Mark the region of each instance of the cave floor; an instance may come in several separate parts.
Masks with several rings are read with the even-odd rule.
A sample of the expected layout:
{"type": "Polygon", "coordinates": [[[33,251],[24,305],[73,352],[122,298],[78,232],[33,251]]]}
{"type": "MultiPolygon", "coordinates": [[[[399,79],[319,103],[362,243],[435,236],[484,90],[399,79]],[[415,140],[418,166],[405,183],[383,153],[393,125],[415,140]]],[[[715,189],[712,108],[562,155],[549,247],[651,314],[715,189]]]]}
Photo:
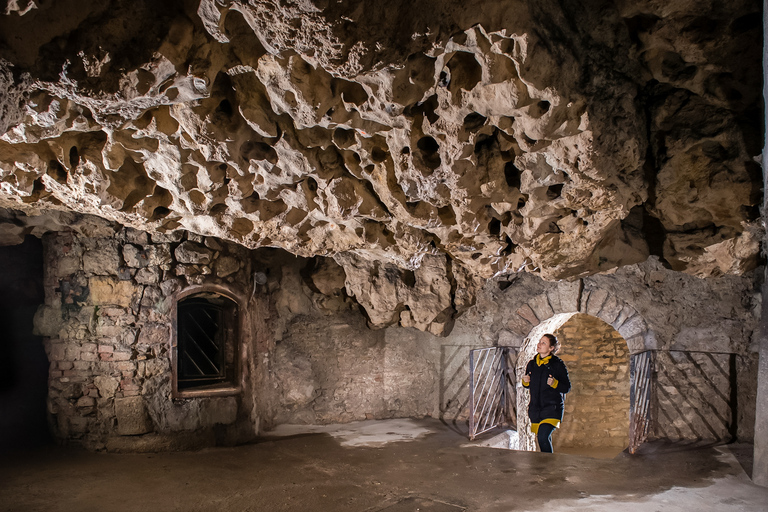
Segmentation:
{"type": "Polygon", "coordinates": [[[465,437],[456,429],[435,420],[396,420],[387,422],[363,422],[364,430],[352,425],[318,428],[318,432],[280,430],[284,437],[267,437],[254,444],[189,452],[135,454],[92,453],[72,448],[53,448],[17,454],[0,462],[0,510],[5,511],[333,511],[440,512],[535,510],[560,511],[764,511],[768,509],[768,489],[753,485],[736,457],[749,451],[746,445],[711,446],[657,443],[646,444],[638,455],[622,453],[611,459],[557,453],[545,454],[469,446],[465,437]]]}

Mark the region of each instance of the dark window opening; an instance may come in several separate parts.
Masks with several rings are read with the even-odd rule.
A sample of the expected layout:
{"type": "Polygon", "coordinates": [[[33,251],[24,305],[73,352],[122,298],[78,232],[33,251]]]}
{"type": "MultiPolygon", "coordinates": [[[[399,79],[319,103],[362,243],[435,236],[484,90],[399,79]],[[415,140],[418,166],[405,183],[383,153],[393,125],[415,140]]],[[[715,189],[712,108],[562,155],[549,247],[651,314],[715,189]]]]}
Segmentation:
{"type": "Polygon", "coordinates": [[[229,299],[216,294],[211,293],[192,296],[179,301],[177,307],[177,385],[179,391],[205,389],[214,389],[223,387],[237,386],[237,320],[238,312],[236,303],[229,299]]]}

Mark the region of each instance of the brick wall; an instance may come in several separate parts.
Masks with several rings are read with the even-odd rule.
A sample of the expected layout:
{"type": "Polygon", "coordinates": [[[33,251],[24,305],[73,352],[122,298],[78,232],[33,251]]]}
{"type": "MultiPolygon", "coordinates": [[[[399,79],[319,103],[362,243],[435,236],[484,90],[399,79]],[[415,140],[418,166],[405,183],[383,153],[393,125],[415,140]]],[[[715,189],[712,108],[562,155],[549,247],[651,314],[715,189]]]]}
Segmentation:
{"type": "Polygon", "coordinates": [[[601,320],[585,314],[576,314],[555,332],[562,345],[559,355],[567,365],[572,383],[572,390],[567,396],[565,407],[565,416],[560,428],[553,437],[555,447],[626,447],[628,443],[630,391],[629,368],[629,353],[626,342],[613,328],[601,320]]]}

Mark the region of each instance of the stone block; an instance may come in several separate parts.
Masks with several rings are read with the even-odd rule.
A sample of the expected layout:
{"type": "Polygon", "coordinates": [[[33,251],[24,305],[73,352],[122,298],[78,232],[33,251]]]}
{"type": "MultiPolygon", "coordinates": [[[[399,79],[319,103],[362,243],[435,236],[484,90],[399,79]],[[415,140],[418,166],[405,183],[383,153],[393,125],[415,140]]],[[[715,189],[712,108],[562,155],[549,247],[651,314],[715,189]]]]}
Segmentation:
{"type": "Polygon", "coordinates": [[[529,301],[528,304],[534,312],[539,321],[546,320],[554,315],[553,309],[549,303],[548,299],[547,294],[540,294],[529,301]]]}
{"type": "Polygon", "coordinates": [[[149,263],[147,254],[143,248],[130,244],[126,244],[123,248],[123,258],[127,266],[133,268],[141,268],[147,266],[149,263]]]}
{"type": "Polygon", "coordinates": [[[130,227],[126,229],[125,235],[127,243],[143,246],[148,244],[150,240],[148,232],[141,231],[130,227]]]}
{"type": "Polygon", "coordinates": [[[523,336],[527,336],[533,327],[532,323],[517,314],[512,314],[507,322],[506,327],[511,331],[516,334],[523,336]]]}
{"type": "Polygon", "coordinates": [[[87,274],[98,275],[116,275],[119,266],[121,262],[117,246],[117,241],[112,240],[108,241],[103,241],[100,246],[95,249],[87,251],[83,254],[83,269],[87,274]]]}
{"type": "Polygon", "coordinates": [[[63,326],[63,321],[61,309],[57,303],[57,307],[47,306],[40,306],[35,313],[33,321],[33,334],[37,336],[55,337],[58,336],[63,326]]]}
{"type": "Polygon", "coordinates": [[[159,245],[155,245],[145,248],[148,264],[152,266],[160,266],[167,265],[172,263],[171,249],[169,244],[163,244],[159,245]]]}
{"type": "Polygon", "coordinates": [[[590,315],[597,317],[599,316],[599,313],[606,301],[608,296],[608,292],[603,289],[597,289],[590,292],[588,303],[587,301],[585,312],[590,315]]]}
{"type": "Polygon", "coordinates": [[[199,265],[207,265],[211,262],[213,252],[209,249],[197,243],[189,241],[186,241],[181,244],[175,249],[174,254],[177,261],[182,264],[199,265]]]}
{"type": "Polygon", "coordinates": [[[129,307],[137,296],[141,290],[128,281],[121,281],[112,277],[94,277],[90,279],[90,294],[91,300],[94,305],[112,305],[124,307],[129,307]]]}
{"type": "Polygon", "coordinates": [[[559,289],[556,287],[552,287],[547,290],[547,295],[548,301],[553,310],[553,312],[557,314],[562,312],[562,308],[561,306],[559,289]]]}
{"type": "Polygon", "coordinates": [[[116,378],[107,376],[98,376],[94,378],[94,384],[98,390],[99,394],[102,398],[113,398],[118,388],[119,384],[118,380],[116,378]]]}
{"type": "Polygon", "coordinates": [[[539,321],[531,307],[527,304],[525,304],[516,311],[517,315],[518,315],[528,321],[532,326],[538,325],[539,321]]]}
{"type": "Polygon", "coordinates": [[[151,241],[154,243],[169,243],[178,242],[182,240],[185,233],[183,230],[173,231],[166,233],[151,233],[151,241]]]}
{"type": "Polygon", "coordinates": [[[200,420],[201,426],[212,426],[216,424],[229,424],[234,423],[237,417],[237,400],[233,397],[223,397],[221,398],[213,398],[203,401],[200,406],[200,420]]]}
{"type": "Polygon", "coordinates": [[[153,427],[146,408],[143,398],[138,396],[126,398],[115,398],[115,413],[117,420],[117,430],[119,435],[135,435],[144,434],[152,431],[153,427]]]}
{"type": "Polygon", "coordinates": [[[623,323],[617,330],[622,336],[626,339],[639,335],[643,335],[647,329],[647,325],[641,316],[635,315],[623,323]]]}
{"type": "Polygon", "coordinates": [[[239,261],[233,257],[229,256],[223,256],[216,261],[215,265],[216,275],[223,278],[235,273],[239,270],[241,265],[239,261]]]}
{"type": "Polygon", "coordinates": [[[162,274],[158,266],[148,266],[138,270],[135,276],[135,279],[137,283],[145,285],[157,284],[160,280],[162,274]]]}
{"type": "Polygon", "coordinates": [[[613,325],[619,314],[623,306],[623,305],[613,294],[609,294],[597,316],[608,324],[613,325]]]}
{"type": "Polygon", "coordinates": [[[581,289],[581,280],[576,280],[578,281],[568,282],[562,281],[557,283],[560,299],[561,312],[575,312],[579,311],[579,305],[581,289]]]}

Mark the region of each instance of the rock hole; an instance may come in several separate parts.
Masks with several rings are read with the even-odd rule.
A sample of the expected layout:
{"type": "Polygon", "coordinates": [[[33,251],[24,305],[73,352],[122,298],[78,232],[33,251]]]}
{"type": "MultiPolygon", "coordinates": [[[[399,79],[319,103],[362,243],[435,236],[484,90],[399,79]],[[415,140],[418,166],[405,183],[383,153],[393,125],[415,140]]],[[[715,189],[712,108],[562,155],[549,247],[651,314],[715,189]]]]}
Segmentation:
{"type": "Polygon", "coordinates": [[[225,203],[218,203],[220,204],[213,205],[210,210],[211,217],[212,216],[219,216],[223,214],[227,211],[228,207],[225,203]]]}
{"type": "Polygon", "coordinates": [[[410,147],[406,146],[402,148],[401,153],[405,155],[410,154],[410,147]]]}
{"type": "Polygon", "coordinates": [[[331,91],[334,96],[339,95],[342,97],[345,102],[352,103],[358,106],[360,106],[368,100],[368,95],[363,86],[356,82],[353,82],[337,78],[334,78],[331,82],[331,91]]]}
{"type": "Polygon", "coordinates": [[[425,154],[433,154],[437,153],[439,149],[439,145],[433,137],[429,136],[425,136],[420,139],[417,143],[417,147],[425,154]]]}
{"type": "Polygon", "coordinates": [[[417,141],[417,146],[421,151],[421,156],[425,165],[429,170],[433,171],[439,167],[442,162],[438,153],[439,145],[433,137],[429,136],[425,136],[417,141]]]}
{"type": "Polygon", "coordinates": [[[482,127],[485,123],[487,119],[486,117],[476,112],[472,112],[466,116],[463,121],[463,126],[466,131],[471,132],[476,130],[482,127]]]}
{"type": "Polygon", "coordinates": [[[274,165],[278,162],[278,156],[275,150],[269,145],[263,142],[247,141],[240,147],[240,155],[247,163],[251,160],[260,161],[266,161],[274,165]]]}
{"type": "Polygon", "coordinates": [[[450,82],[450,77],[449,77],[447,72],[446,71],[442,71],[440,72],[437,84],[438,87],[442,87],[444,88],[449,86],[450,82]]]}
{"type": "Polygon", "coordinates": [[[494,136],[484,135],[479,137],[474,147],[474,154],[480,154],[484,151],[490,151],[492,148],[496,140],[494,136]]]}
{"type": "Polygon", "coordinates": [[[521,171],[515,166],[513,161],[505,163],[504,172],[505,180],[507,184],[510,188],[515,188],[519,189],[521,185],[521,171]]]}
{"type": "Polygon", "coordinates": [[[472,260],[476,260],[480,258],[482,255],[483,254],[479,252],[475,252],[477,253],[472,254],[471,258],[472,260]]]}
{"type": "Polygon", "coordinates": [[[454,210],[450,204],[443,207],[438,208],[437,212],[440,219],[443,224],[447,226],[454,225],[456,224],[456,215],[454,210]]]}
{"type": "Polygon", "coordinates": [[[404,283],[410,288],[414,288],[416,283],[415,273],[411,270],[405,270],[401,271],[401,278],[404,283]]]}
{"type": "Polygon", "coordinates": [[[556,184],[548,187],[546,196],[549,201],[553,200],[561,196],[562,191],[564,184],[556,184]]]}
{"type": "Polygon", "coordinates": [[[75,168],[80,162],[80,157],[76,146],[72,146],[69,153],[69,160],[71,168],[75,168]]]}
{"type": "Polygon", "coordinates": [[[155,221],[162,219],[169,215],[171,211],[169,208],[162,206],[157,206],[153,211],[151,215],[150,220],[155,221]]]}
{"type": "Polygon", "coordinates": [[[545,100],[540,100],[537,105],[540,113],[542,115],[548,112],[551,106],[550,102],[545,100]]]}
{"type": "Polygon", "coordinates": [[[515,246],[510,237],[507,234],[506,239],[506,246],[502,249],[501,254],[501,255],[506,256],[508,256],[512,254],[514,250],[515,246]]]}
{"type": "Polygon", "coordinates": [[[228,99],[223,99],[219,104],[216,109],[216,113],[222,114],[227,117],[231,117],[233,113],[233,108],[231,104],[228,99]]]}
{"type": "Polygon", "coordinates": [[[61,164],[56,160],[51,160],[48,167],[47,174],[53,178],[54,180],[63,185],[66,185],[67,183],[68,174],[61,164]]]}
{"type": "Polygon", "coordinates": [[[318,188],[318,185],[315,179],[311,178],[307,178],[307,188],[312,192],[316,192],[318,188]]]}
{"type": "Polygon", "coordinates": [[[526,203],[526,199],[524,198],[519,198],[517,206],[518,211],[519,210],[525,207],[526,203]]]}
{"type": "Polygon", "coordinates": [[[387,156],[387,151],[386,153],[383,149],[376,147],[374,147],[371,153],[371,157],[374,162],[376,163],[380,163],[386,160],[387,156]]]}
{"type": "Polygon", "coordinates": [[[474,54],[465,52],[456,52],[450,59],[446,65],[449,69],[451,78],[448,88],[451,93],[457,93],[460,89],[471,91],[480,81],[482,77],[482,67],[475,58],[474,54]]]}
{"type": "Polygon", "coordinates": [[[497,236],[500,234],[501,228],[501,223],[500,219],[492,218],[488,226],[489,233],[492,235],[497,236]]]}
{"type": "Polygon", "coordinates": [[[436,95],[432,95],[426,100],[418,102],[405,108],[403,112],[407,117],[414,117],[418,115],[423,115],[429,120],[430,124],[433,124],[440,118],[436,113],[439,103],[436,95]]]}
{"type": "Polygon", "coordinates": [[[333,133],[333,140],[339,148],[346,148],[354,144],[355,142],[354,130],[345,129],[341,128],[336,128],[333,133]]]}

